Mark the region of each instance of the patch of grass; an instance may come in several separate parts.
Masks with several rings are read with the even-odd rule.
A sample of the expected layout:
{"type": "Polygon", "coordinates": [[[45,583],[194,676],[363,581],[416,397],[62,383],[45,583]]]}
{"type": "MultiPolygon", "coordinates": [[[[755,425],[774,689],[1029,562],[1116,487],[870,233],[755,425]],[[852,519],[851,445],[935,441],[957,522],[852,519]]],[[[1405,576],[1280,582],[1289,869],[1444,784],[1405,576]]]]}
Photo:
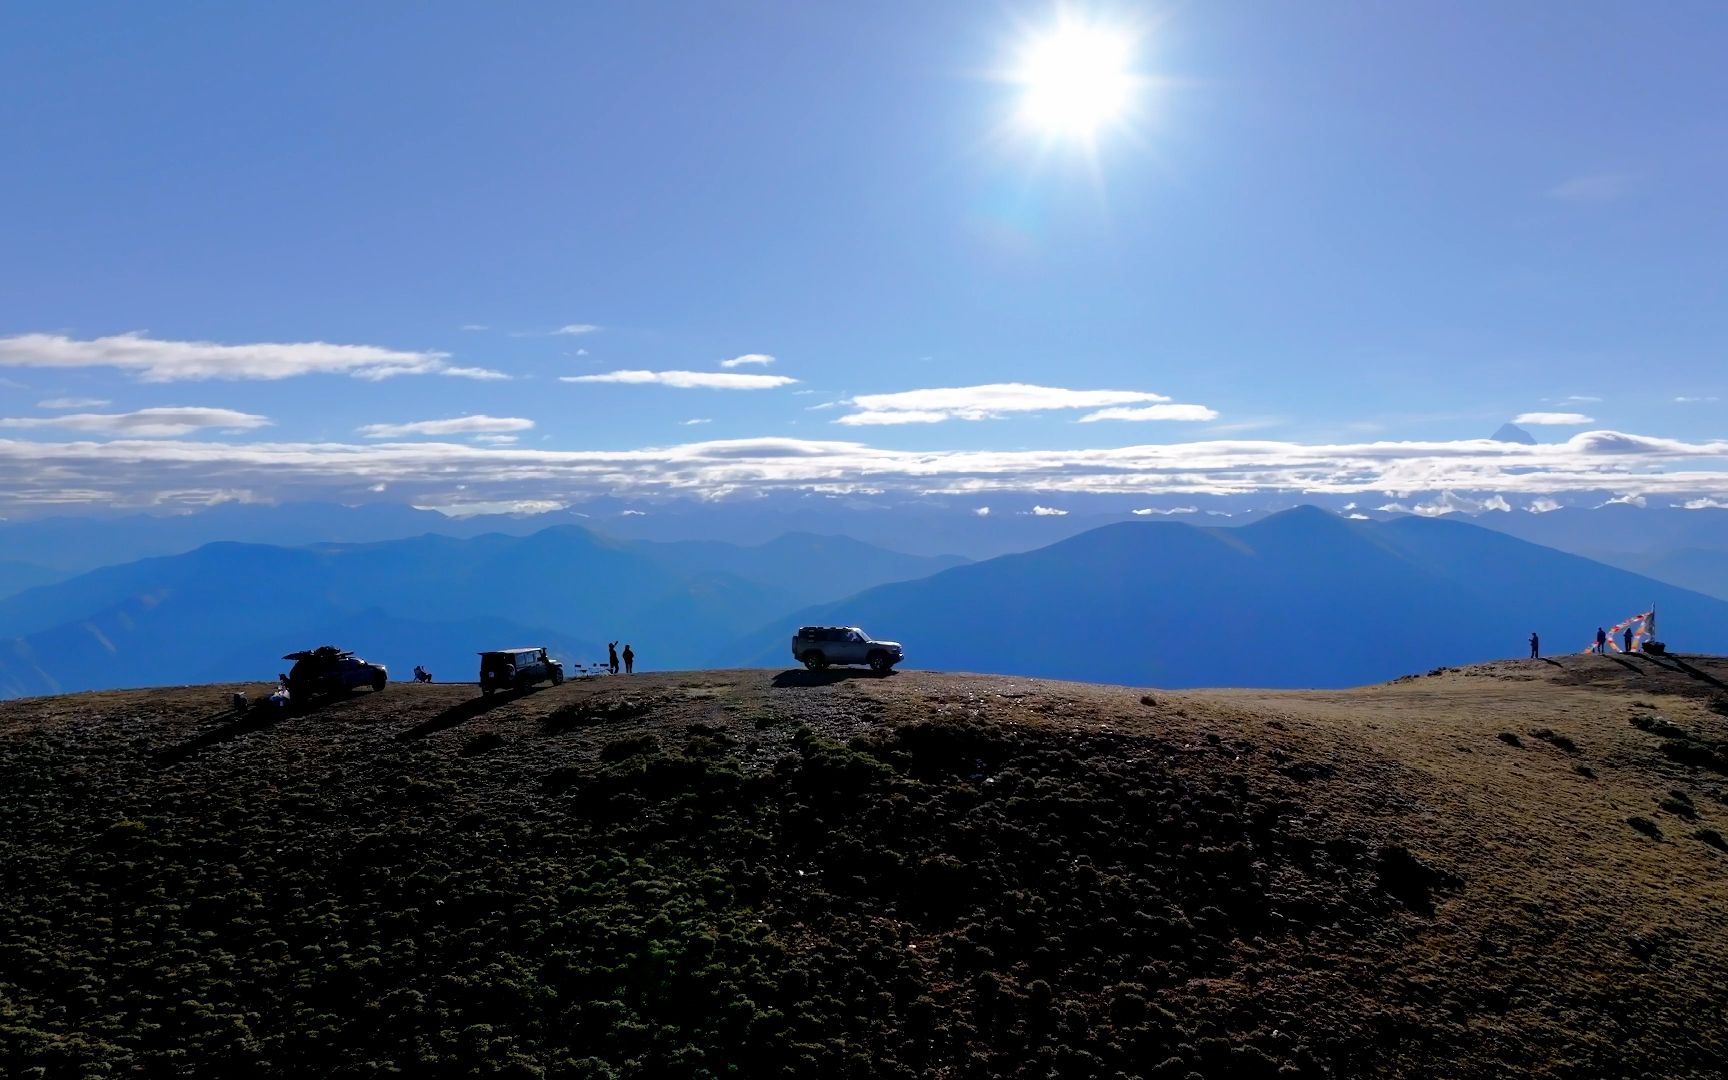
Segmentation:
{"type": "Polygon", "coordinates": [[[1701,828],[1694,831],[1693,836],[1702,842],[1719,850],[1728,851],[1728,842],[1718,830],[1707,828],[1701,828]]]}
{"type": "Polygon", "coordinates": [[[1501,732],[1496,736],[1499,740],[1513,747],[1522,747],[1523,743],[1521,738],[1517,734],[1509,732],[1501,732]]]}

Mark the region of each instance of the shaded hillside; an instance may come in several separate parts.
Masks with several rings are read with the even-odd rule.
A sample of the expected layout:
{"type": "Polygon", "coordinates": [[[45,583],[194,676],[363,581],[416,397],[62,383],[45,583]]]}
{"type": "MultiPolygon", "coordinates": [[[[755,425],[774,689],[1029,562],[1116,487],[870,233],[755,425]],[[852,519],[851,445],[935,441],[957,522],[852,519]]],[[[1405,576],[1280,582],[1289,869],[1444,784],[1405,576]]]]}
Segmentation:
{"type": "Polygon", "coordinates": [[[283,652],[328,640],[383,659],[402,674],[417,662],[466,672],[477,649],[538,643],[580,649],[567,659],[592,661],[609,639],[635,642],[647,665],[688,666],[742,632],[792,607],[952,565],[954,560],[906,556],[842,539],[796,535],[754,549],[718,544],[661,545],[609,540],[570,525],[520,537],[492,535],[461,539],[431,534],[376,544],[327,544],[303,549],[220,542],[180,555],[105,568],[0,600],[0,696],[269,675],[283,652]]]}
{"type": "Polygon", "coordinates": [[[62,580],[69,575],[46,567],[24,562],[0,560],[0,599],[28,589],[62,580]]]}
{"type": "Polygon", "coordinates": [[[1408,517],[1385,522],[1352,522],[1310,507],[1237,528],[1206,528],[1177,523],[1130,523],[1102,528],[1040,550],[956,568],[917,583],[877,587],[843,602],[809,609],[763,632],[738,652],[758,663],[787,662],[786,625],[829,622],[853,625],[906,644],[909,667],[993,671],[1147,685],[1345,686],[1393,677],[1402,672],[1516,654],[1534,629],[1552,653],[1584,648],[1596,628],[1657,603],[1663,636],[1678,647],[1728,651],[1728,603],[1459,522],[1408,517]]]}
{"type": "Polygon", "coordinates": [[[995,677],[722,672],[580,681],[526,695],[481,699],[467,686],[398,686],[294,717],[226,713],[227,687],[108,693],[0,704],[0,1047],[15,1070],[47,1078],[93,1075],[699,1077],[724,1075],[1230,1077],[1718,1075],[1727,1060],[1716,993],[1728,972],[1718,903],[1728,879],[1727,718],[1711,708],[1728,663],[1572,657],[1442,674],[1359,691],[1156,693],[995,677]]]}

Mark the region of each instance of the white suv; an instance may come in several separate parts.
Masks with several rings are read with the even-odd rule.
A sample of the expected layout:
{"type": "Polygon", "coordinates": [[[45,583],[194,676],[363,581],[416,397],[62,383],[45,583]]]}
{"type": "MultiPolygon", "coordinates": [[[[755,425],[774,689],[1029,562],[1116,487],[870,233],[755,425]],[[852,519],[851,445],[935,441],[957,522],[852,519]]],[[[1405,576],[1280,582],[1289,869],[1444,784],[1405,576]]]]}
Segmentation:
{"type": "Polygon", "coordinates": [[[898,642],[874,640],[858,627],[813,627],[801,627],[790,643],[793,657],[813,671],[834,664],[868,664],[876,673],[887,674],[903,657],[902,645],[898,642]]]}

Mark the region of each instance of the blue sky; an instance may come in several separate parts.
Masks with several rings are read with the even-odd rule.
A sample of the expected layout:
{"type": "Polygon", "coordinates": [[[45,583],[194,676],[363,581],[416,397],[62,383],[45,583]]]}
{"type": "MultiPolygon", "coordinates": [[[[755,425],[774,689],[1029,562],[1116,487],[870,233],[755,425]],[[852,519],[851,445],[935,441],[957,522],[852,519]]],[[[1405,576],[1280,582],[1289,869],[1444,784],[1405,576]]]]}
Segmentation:
{"type": "Polygon", "coordinates": [[[0,12],[0,483],[16,512],[44,504],[328,494],[451,502],[537,490],[561,501],[644,483],[700,494],[767,483],[904,487],[1071,483],[1059,452],[1161,447],[1085,473],[1090,489],[1194,490],[1200,472],[1225,468],[1234,483],[1568,491],[1651,470],[1696,474],[1665,489],[1726,494],[1728,299],[1728,7],[1703,0],[1667,4],[1253,3],[1067,6],[1067,17],[1133,37],[1134,109],[1089,146],[1018,125],[1015,58],[1060,18],[1052,5],[24,4],[0,12]],[[1589,419],[1531,427],[1554,450],[1512,461],[1450,447],[1528,412],[1589,419]],[[623,370],[797,379],[752,390],[585,380],[623,370]],[[1008,382],[1039,392],[917,395],[1008,382]],[[1253,451],[1176,451],[1223,440],[1268,443],[1253,451]],[[1407,442],[1400,454],[1305,449],[1407,442]]]}

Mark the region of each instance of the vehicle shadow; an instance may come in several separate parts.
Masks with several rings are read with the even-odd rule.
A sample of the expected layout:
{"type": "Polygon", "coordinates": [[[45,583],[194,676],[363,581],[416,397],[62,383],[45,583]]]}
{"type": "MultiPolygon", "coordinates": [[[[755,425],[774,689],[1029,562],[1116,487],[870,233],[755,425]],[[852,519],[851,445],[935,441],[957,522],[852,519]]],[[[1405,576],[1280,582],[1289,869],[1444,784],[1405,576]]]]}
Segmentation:
{"type": "Polygon", "coordinates": [[[493,710],[515,699],[528,691],[516,691],[474,696],[447,708],[416,725],[395,735],[396,741],[405,741],[426,736],[459,725],[493,710]]]}
{"type": "Polygon", "coordinates": [[[844,681],[855,679],[873,680],[890,677],[896,673],[892,671],[879,674],[867,668],[824,668],[815,670],[799,669],[788,669],[774,676],[770,684],[776,688],[809,687],[829,686],[844,681]]]}

